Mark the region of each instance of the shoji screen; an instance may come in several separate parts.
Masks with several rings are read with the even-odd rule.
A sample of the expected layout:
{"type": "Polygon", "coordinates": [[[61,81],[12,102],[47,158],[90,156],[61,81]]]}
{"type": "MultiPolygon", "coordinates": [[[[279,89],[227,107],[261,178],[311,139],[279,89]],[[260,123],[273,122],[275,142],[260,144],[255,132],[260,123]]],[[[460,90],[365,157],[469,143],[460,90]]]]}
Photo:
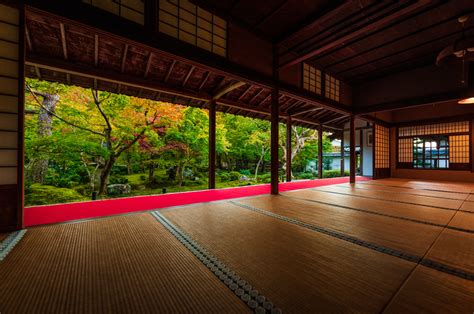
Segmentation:
{"type": "Polygon", "coordinates": [[[375,124],[374,129],[374,140],[375,138],[374,149],[375,156],[374,163],[375,169],[374,174],[374,178],[382,178],[390,176],[390,129],[381,125],[375,124]]]}
{"type": "Polygon", "coordinates": [[[23,14],[21,5],[17,4],[13,7],[0,3],[0,231],[11,230],[21,228],[22,222],[22,193],[23,187],[22,172],[22,161],[23,150],[22,146],[23,110],[23,28],[22,24],[23,14]]]}

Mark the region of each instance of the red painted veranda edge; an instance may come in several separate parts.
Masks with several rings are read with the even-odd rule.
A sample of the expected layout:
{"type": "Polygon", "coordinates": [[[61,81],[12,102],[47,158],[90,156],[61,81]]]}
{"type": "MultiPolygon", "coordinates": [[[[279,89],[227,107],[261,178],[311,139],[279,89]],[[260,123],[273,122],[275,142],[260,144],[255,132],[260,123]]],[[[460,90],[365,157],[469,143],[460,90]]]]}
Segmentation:
{"type": "MultiPolygon", "coordinates": [[[[157,209],[174,206],[186,205],[196,203],[207,202],[266,194],[270,194],[270,184],[264,184],[260,185],[210,190],[205,190],[164,194],[145,196],[126,197],[124,198],[90,201],[65,204],[59,204],[29,207],[25,208],[25,226],[27,227],[36,225],[49,224],[82,219],[87,219],[147,210],[157,209]]],[[[280,183],[279,188],[281,192],[349,182],[349,177],[344,177],[340,178],[336,178],[290,182],[280,183]]],[[[368,178],[358,176],[357,181],[368,180],[368,178]]]]}

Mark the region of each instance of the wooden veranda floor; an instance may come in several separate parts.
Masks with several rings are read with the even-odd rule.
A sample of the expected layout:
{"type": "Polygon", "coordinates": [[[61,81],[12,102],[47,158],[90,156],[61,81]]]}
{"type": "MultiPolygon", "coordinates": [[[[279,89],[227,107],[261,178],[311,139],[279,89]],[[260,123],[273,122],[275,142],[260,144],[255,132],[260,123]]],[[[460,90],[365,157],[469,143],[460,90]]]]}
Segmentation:
{"type": "Polygon", "coordinates": [[[474,312],[474,193],[474,184],[387,179],[361,182],[354,185],[344,184],[287,192],[277,196],[260,196],[163,209],[158,213],[140,213],[68,224],[61,224],[30,229],[22,240],[0,264],[0,313],[39,312],[230,312],[263,311],[272,307],[277,312],[359,311],[368,312],[474,312]]]}

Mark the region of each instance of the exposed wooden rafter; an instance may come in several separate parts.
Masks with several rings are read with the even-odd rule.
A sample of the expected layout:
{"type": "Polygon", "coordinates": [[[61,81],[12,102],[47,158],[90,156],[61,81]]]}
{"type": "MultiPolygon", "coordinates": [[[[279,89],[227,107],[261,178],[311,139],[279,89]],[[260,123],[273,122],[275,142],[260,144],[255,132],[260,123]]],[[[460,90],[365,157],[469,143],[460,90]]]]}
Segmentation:
{"type": "Polygon", "coordinates": [[[212,97],[215,100],[219,99],[226,94],[246,84],[246,83],[238,81],[239,82],[235,82],[228,84],[229,85],[223,87],[215,93],[212,97]]]}
{"type": "Polygon", "coordinates": [[[129,46],[128,44],[125,44],[123,53],[122,58],[121,69],[121,73],[124,73],[126,65],[127,57],[129,46]]]}
{"type": "Polygon", "coordinates": [[[150,52],[147,62],[144,74],[144,78],[147,78],[150,70],[153,59],[153,52],[150,52]]]}
{"type": "Polygon", "coordinates": [[[185,87],[185,86],[194,70],[195,70],[195,66],[191,66],[191,67],[188,72],[182,84],[183,87],[185,87]]]}
{"type": "Polygon", "coordinates": [[[408,5],[392,14],[388,15],[373,22],[352,32],[313,50],[302,55],[291,59],[287,61],[280,65],[280,69],[288,67],[305,61],[315,56],[328,50],[343,44],[362,34],[368,33],[376,29],[384,26],[426,5],[432,2],[428,0],[420,0],[408,5]]]}
{"type": "Polygon", "coordinates": [[[60,23],[60,24],[61,42],[63,54],[63,56],[65,60],[68,60],[68,55],[67,44],[65,27],[63,23],[60,23]]]}

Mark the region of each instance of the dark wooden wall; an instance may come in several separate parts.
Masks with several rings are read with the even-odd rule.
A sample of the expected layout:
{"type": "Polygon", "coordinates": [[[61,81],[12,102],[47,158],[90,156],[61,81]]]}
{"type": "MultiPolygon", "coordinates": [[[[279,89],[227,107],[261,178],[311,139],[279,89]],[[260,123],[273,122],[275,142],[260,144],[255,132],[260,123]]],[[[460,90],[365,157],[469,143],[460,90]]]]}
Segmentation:
{"type": "Polygon", "coordinates": [[[15,230],[23,228],[23,127],[24,77],[24,46],[23,34],[24,6],[21,2],[0,1],[0,232],[15,230]]]}

